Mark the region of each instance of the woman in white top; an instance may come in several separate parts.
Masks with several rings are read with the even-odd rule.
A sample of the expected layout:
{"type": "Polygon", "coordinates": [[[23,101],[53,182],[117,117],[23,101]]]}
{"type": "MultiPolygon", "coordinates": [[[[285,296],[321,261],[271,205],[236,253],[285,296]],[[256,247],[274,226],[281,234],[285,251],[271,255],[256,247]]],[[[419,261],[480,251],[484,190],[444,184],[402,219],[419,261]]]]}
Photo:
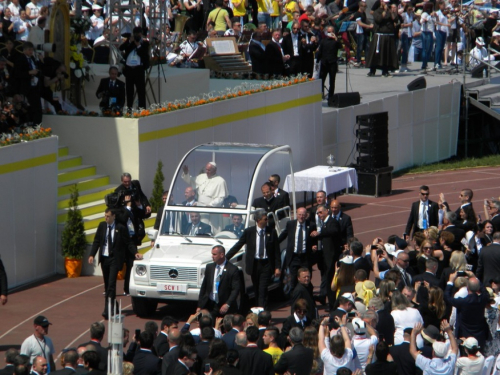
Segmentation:
{"type": "Polygon", "coordinates": [[[95,41],[98,37],[102,36],[104,27],[104,19],[102,15],[102,7],[98,4],[94,4],[92,7],[93,14],[90,18],[91,25],[89,42],[93,45],[94,39],[95,41]]]}
{"type": "Polygon", "coordinates": [[[423,324],[423,319],[420,313],[417,309],[408,306],[411,306],[411,304],[406,297],[399,291],[395,291],[392,295],[392,309],[391,314],[394,320],[395,327],[396,329],[394,335],[394,345],[400,345],[404,340],[404,328],[413,328],[417,322],[423,324]]]}
{"type": "Polygon", "coordinates": [[[407,64],[408,60],[408,55],[410,47],[412,43],[412,38],[413,24],[414,16],[412,3],[408,2],[404,6],[404,12],[402,15],[403,21],[401,25],[401,42],[402,50],[401,65],[400,72],[408,72],[407,64]]]}
{"type": "Polygon", "coordinates": [[[353,353],[351,349],[351,342],[346,327],[347,313],[340,319],[339,317],[335,317],[336,322],[340,324],[340,329],[338,333],[332,337],[331,342],[330,341],[328,325],[329,321],[329,317],[327,317],[322,321],[318,336],[318,348],[324,364],[324,375],[329,375],[336,374],[338,369],[342,367],[347,367],[353,371],[353,353]]]}
{"type": "Polygon", "coordinates": [[[31,22],[32,26],[36,26],[37,24],[37,20],[39,16],[40,10],[42,7],[42,5],[38,3],[38,0],[33,0],[27,4],[25,8],[26,12],[27,19],[31,22]]]}
{"type": "Polygon", "coordinates": [[[426,71],[428,67],[427,66],[428,61],[430,58],[433,48],[434,40],[433,42],[434,24],[434,20],[431,15],[433,12],[433,4],[430,2],[425,2],[423,6],[423,12],[420,19],[421,24],[422,38],[422,65],[421,69],[426,71]]]}
{"type": "Polygon", "coordinates": [[[441,0],[437,2],[438,10],[436,13],[436,26],[435,35],[436,39],[435,54],[435,58],[434,69],[442,68],[441,62],[443,57],[443,53],[450,25],[444,11],[446,6],[445,1],[441,0]]]}

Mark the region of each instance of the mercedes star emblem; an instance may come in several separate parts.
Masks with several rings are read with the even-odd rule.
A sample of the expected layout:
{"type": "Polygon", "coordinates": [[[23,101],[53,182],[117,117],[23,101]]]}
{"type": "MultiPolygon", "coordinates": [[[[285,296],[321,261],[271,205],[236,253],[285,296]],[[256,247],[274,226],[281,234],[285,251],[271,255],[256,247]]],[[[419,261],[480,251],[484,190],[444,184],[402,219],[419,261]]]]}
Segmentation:
{"type": "Polygon", "coordinates": [[[175,279],[178,277],[178,270],[176,269],[171,269],[170,268],[169,273],[170,278],[175,279]]]}

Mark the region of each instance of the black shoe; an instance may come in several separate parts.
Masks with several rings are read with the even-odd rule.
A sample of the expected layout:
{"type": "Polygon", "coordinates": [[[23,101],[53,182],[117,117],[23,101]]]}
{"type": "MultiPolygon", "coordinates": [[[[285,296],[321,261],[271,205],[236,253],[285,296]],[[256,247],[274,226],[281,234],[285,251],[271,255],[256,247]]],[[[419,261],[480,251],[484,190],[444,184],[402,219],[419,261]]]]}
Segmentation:
{"type": "Polygon", "coordinates": [[[109,318],[108,314],[105,312],[104,312],[101,314],[105,320],[108,320],[109,318]]]}
{"type": "Polygon", "coordinates": [[[367,77],[374,77],[375,75],[375,73],[369,72],[367,75],[367,77]]]}

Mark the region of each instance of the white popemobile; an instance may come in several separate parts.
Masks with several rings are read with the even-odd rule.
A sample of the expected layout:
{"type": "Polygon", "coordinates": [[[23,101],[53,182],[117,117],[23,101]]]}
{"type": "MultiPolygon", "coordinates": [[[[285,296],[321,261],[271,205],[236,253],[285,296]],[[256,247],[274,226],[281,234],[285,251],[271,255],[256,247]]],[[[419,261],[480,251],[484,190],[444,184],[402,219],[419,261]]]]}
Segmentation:
{"type": "MultiPolygon", "coordinates": [[[[237,241],[242,229],[255,224],[253,217],[256,208],[251,206],[254,199],[262,196],[261,187],[272,174],[280,174],[283,178],[290,174],[292,178],[291,205],[269,213],[275,222],[278,235],[285,226],[291,215],[295,210],[295,199],[291,147],[286,146],[229,143],[208,143],[196,147],[187,153],[177,168],[169,193],[164,210],[159,230],[150,230],[147,235],[155,242],[154,247],[144,255],[144,260],[135,260],[130,282],[130,291],[134,312],[139,316],[147,316],[155,311],[159,302],[178,301],[197,301],[205,270],[206,265],[211,262],[211,248],[219,244],[225,247],[226,253],[237,241]],[[180,199],[189,185],[196,191],[196,205],[188,205],[180,199]],[[241,221],[242,226],[238,229],[234,227],[241,221]]],[[[250,277],[243,272],[240,304],[254,293],[250,277]]],[[[244,269],[245,255],[245,247],[230,260],[241,269],[244,269]]],[[[274,289],[280,286],[278,279],[269,288],[274,289]]]]}

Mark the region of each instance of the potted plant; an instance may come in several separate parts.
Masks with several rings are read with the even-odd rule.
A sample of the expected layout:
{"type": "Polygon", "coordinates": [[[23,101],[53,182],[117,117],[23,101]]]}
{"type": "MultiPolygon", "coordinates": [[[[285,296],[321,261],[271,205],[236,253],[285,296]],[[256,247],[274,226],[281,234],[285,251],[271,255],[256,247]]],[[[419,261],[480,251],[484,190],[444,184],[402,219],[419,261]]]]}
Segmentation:
{"type": "Polygon", "coordinates": [[[67,277],[71,278],[80,277],[82,266],[82,261],[87,245],[84,230],[83,218],[81,212],[78,207],[78,199],[79,195],[76,183],[71,190],[67,220],[63,231],[61,243],[62,253],[65,258],[65,265],[67,277]]]}

